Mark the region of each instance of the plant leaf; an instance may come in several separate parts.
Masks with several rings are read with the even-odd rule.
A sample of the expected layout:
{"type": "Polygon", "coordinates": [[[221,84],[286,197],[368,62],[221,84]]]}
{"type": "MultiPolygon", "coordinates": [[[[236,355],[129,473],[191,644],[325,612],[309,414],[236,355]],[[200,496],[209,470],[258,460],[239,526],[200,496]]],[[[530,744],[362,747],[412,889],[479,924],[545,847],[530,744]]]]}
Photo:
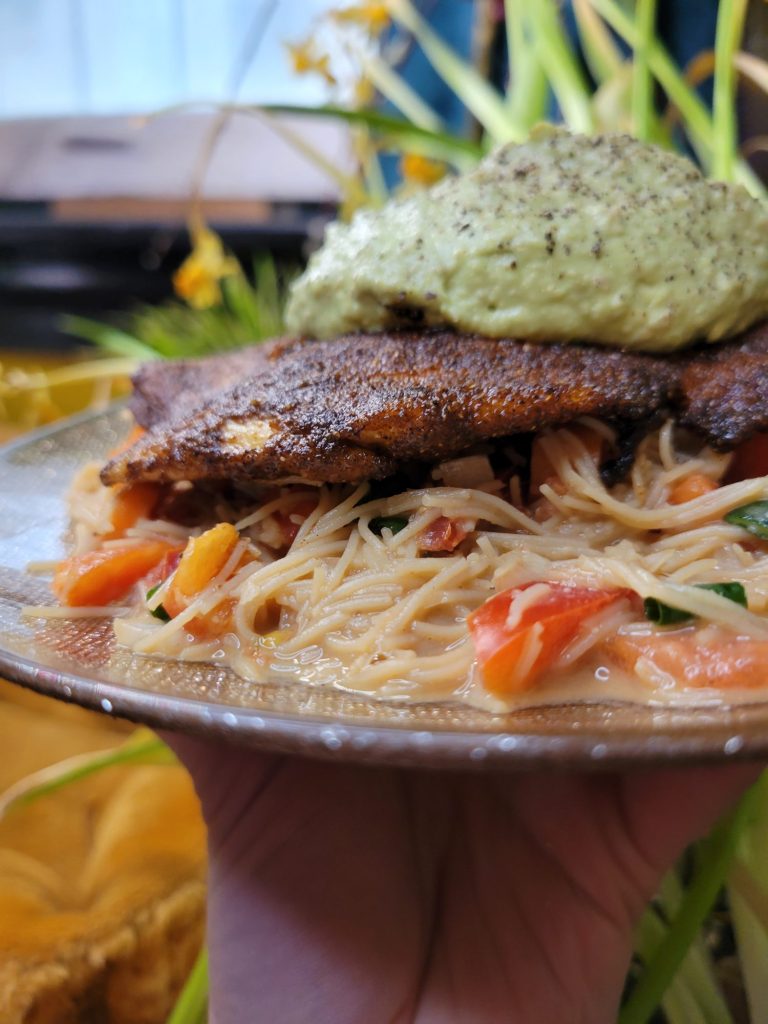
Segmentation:
{"type": "Polygon", "coordinates": [[[208,951],[205,945],[201,950],[186,981],[181,993],[170,1015],[167,1020],[167,1024],[203,1024],[206,1020],[209,986],[208,951]]]}
{"type": "Polygon", "coordinates": [[[435,70],[475,117],[496,143],[511,141],[522,141],[526,134],[522,126],[514,123],[512,116],[502,97],[472,65],[463,59],[434,32],[409,0],[389,0],[389,7],[392,17],[411,32],[435,70]]]}
{"type": "Polygon", "coordinates": [[[384,142],[388,142],[397,147],[450,162],[456,166],[473,166],[484,154],[485,148],[475,142],[447,132],[429,130],[410,123],[400,118],[374,110],[355,110],[333,105],[309,106],[278,104],[265,107],[267,113],[282,113],[335,118],[353,124],[361,124],[381,136],[384,142]]]}
{"type": "Polygon", "coordinates": [[[572,130],[588,133],[594,129],[594,118],[592,113],[590,92],[586,80],[565,34],[558,6],[551,0],[524,0],[533,30],[533,42],[540,61],[555,94],[566,122],[572,130]]]}
{"type": "Polygon", "coordinates": [[[755,84],[768,94],[768,62],[754,55],[739,50],[735,55],[733,59],[737,68],[742,75],[748,78],[755,84]]]}
{"type": "Polygon", "coordinates": [[[622,69],[626,62],[622,54],[604,23],[594,10],[588,0],[573,0],[572,4],[583,52],[592,77],[599,84],[610,82],[622,69]]]}
{"type": "Polygon", "coordinates": [[[662,999],[692,943],[709,913],[730,869],[741,836],[754,813],[754,806],[758,796],[758,787],[754,786],[743,797],[737,808],[720,823],[701,847],[702,851],[694,877],[684,894],[665,936],[649,961],[637,984],[619,1015],[618,1024],[647,1024],[662,999]]]}
{"type": "Polygon", "coordinates": [[[168,747],[148,729],[137,729],[126,742],[110,750],[77,755],[42,769],[16,782],[0,796],[0,819],[12,811],[29,805],[38,799],[107,768],[127,764],[177,764],[175,757],[168,747]]]}
{"type": "Polygon", "coordinates": [[[648,55],[651,43],[655,36],[656,10],[656,0],[637,0],[635,7],[635,21],[637,28],[637,43],[633,55],[632,121],[635,137],[647,142],[652,137],[653,104],[653,80],[649,66],[648,55]]]}
{"type": "Polygon", "coordinates": [[[524,5],[515,0],[505,0],[505,19],[508,51],[509,81],[507,89],[506,102],[515,123],[528,130],[545,118],[549,91],[549,85],[537,54],[532,43],[530,27],[524,5]]]}
{"type": "Polygon", "coordinates": [[[157,358],[157,352],[135,337],[111,325],[80,316],[68,315],[61,318],[61,326],[65,332],[87,340],[98,346],[116,354],[144,360],[157,358]]]}
{"type": "Polygon", "coordinates": [[[443,122],[435,112],[392,67],[376,55],[359,53],[359,58],[363,71],[383,97],[393,104],[411,123],[426,130],[438,132],[443,128],[443,122]]]}
{"type": "MultiPolygon", "coordinates": [[[[699,935],[689,948],[679,968],[664,995],[661,1003],[667,1024],[693,1024],[697,1020],[703,1024],[734,1024],[715,978],[710,958],[699,935]]],[[[652,904],[646,910],[635,932],[635,954],[644,963],[651,961],[668,932],[668,925],[652,904]]],[[[667,919],[671,917],[677,908],[662,898],[661,902],[667,919]]],[[[677,889],[681,887],[675,872],[670,872],[665,878],[662,887],[674,880],[677,889]]]]}
{"type": "Polygon", "coordinates": [[[715,44],[715,67],[713,93],[713,112],[714,152],[711,172],[718,179],[730,181],[733,177],[738,141],[735,104],[736,74],[734,59],[743,34],[747,8],[747,0],[719,0],[715,44]]]}

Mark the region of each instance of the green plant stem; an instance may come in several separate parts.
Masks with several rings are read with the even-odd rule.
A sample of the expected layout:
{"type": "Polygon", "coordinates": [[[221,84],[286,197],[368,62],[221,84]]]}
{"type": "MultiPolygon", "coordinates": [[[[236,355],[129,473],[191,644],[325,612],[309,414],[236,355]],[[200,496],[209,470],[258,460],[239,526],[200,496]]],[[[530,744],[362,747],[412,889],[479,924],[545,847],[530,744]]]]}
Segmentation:
{"type": "MultiPolygon", "coordinates": [[[[705,103],[689,85],[662,44],[655,38],[648,47],[648,62],[651,71],[666,93],[670,101],[681,113],[688,136],[705,170],[711,173],[714,150],[714,131],[712,119],[705,103]]],[[[618,35],[634,50],[638,45],[638,34],[633,20],[615,0],[590,0],[591,4],[618,35]]],[[[766,188],[743,160],[738,160],[734,170],[734,180],[745,185],[754,196],[767,197],[766,188]]]]}
{"type": "Polygon", "coordinates": [[[656,12],[656,0],[637,0],[635,19],[638,36],[638,44],[635,48],[633,57],[632,106],[632,117],[633,131],[636,137],[647,142],[652,136],[653,105],[653,80],[648,61],[648,52],[655,34],[656,12]]]}
{"type": "Polygon", "coordinates": [[[735,105],[736,73],[734,61],[743,33],[748,0],[719,0],[715,44],[715,64],[713,98],[714,151],[712,165],[712,174],[719,180],[732,181],[738,140],[735,105]]]}
{"type": "Polygon", "coordinates": [[[383,97],[391,102],[411,123],[428,131],[440,131],[443,126],[441,119],[435,112],[404,79],[380,57],[359,52],[355,54],[360,63],[365,74],[383,97]]]}
{"type": "Polygon", "coordinates": [[[505,0],[505,19],[508,53],[509,75],[506,102],[515,123],[529,128],[545,118],[549,88],[546,76],[532,44],[524,5],[515,0],[505,0]]]}
{"type": "Polygon", "coordinates": [[[715,902],[717,896],[724,883],[743,830],[752,817],[759,792],[754,786],[742,799],[735,811],[715,828],[703,848],[697,871],[691,883],[685,892],[665,937],[655,951],[618,1018],[618,1024],[648,1024],[715,902]]]}
{"type": "Polygon", "coordinates": [[[601,85],[614,79],[620,74],[624,65],[624,59],[620,51],[605,24],[592,7],[590,0],[573,0],[572,5],[583,53],[591,74],[595,81],[601,85]]]}
{"type": "Polygon", "coordinates": [[[571,129],[581,132],[591,132],[594,126],[589,88],[571,47],[566,37],[556,0],[524,0],[533,32],[534,46],[542,66],[555,94],[565,120],[571,129]]]}
{"type": "Polygon", "coordinates": [[[206,1019],[209,987],[208,964],[208,948],[204,946],[201,950],[178,999],[168,1019],[166,1024],[202,1024],[206,1019]]]}

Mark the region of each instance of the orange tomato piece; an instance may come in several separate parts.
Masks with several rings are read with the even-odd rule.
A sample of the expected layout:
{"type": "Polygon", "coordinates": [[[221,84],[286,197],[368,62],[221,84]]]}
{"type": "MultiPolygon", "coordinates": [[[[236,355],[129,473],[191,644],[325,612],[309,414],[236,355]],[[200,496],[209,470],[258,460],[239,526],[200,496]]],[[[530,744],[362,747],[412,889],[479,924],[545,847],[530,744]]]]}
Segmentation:
{"type": "Polygon", "coordinates": [[[695,688],[709,687],[722,689],[739,688],[758,688],[768,686],[768,642],[735,637],[729,635],[710,643],[698,643],[695,630],[684,633],[647,635],[618,635],[605,645],[605,649],[614,660],[627,671],[634,671],[637,661],[642,657],[681,686],[695,688]]]}
{"type": "Polygon", "coordinates": [[[674,505],[686,503],[704,495],[718,488],[718,483],[702,473],[693,473],[678,481],[671,489],[668,499],[669,503],[674,505]]]}
{"type": "Polygon", "coordinates": [[[169,616],[174,617],[218,575],[230,557],[239,539],[239,533],[233,525],[228,523],[220,523],[197,537],[190,538],[163,600],[163,605],[169,616]]]}
{"type": "Polygon", "coordinates": [[[495,595],[468,617],[468,626],[474,645],[478,664],[485,687],[494,694],[505,696],[531,689],[544,672],[551,668],[588,619],[612,603],[631,595],[627,590],[604,590],[553,583],[545,584],[530,583],[495,595]],[[541,590],[529,604],[524,600],[525,592],[536,586],[541,590]],[[516,615],[513,603],[522,599],[516,615]]]}
{"type": "Polygon", "coordinates": [[[144,577],[174,549],[173,545],[160,541],[148,541],[138,544],[103,548],[72,557],[62,562],[55,573],[52,585],[53,591],[62,603],[69,606],[101,606],[109,604],[125,596],[132,586],[144,577]]]}
{"type": "Polygon", "coordinates": [[[160,495],[161,487],[156,483],[144,482],[129,484],[117,485],[114,492],[114,499],[111,517],[111,523],[113,530],[109,537],[120,537],[140,519],[151,517],[160,495]]]}
{"type": "Polygon", "coordinates": [[[317,508],[317,498],[313,495],[293,504],[288,512],[280,510],[275,511],[273,515],[283,535],[285,546],[290,547],[298,534],[301,523],[293,521],[295,517],[303,521],[317,508]]]}
{"type": "Polygon", "coordinates": [[[756,477],[768,475],[768,433],[757,433],[740,444],[735,450],[724,480],[726,484],[756,477]]]}

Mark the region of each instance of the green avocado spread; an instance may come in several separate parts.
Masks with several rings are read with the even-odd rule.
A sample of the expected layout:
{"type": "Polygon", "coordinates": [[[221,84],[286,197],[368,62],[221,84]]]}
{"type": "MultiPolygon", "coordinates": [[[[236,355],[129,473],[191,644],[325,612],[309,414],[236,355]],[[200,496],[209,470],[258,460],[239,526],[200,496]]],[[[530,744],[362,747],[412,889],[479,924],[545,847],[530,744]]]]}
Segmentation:
{"type": "Polygon", "coordinates": [[[308,337],[327,338],[354,331],[374,331],[416,325],[452,327],[460,331],[543,342],[583,341],[651,351],[670,351],[702,339],[712,342],[731,336],[768,315],[768,207],[739,187],[706,180],[688,160],[624,135],[581,136],[543,128],[526,144],[504,146],[488,156],[471,173],[445,179],[428,191],[389,202],[383,209],[359,211],[348,225],[337,223],[328,226],[326,239],[292,289],[287,312],[288,330],[308,337]]]}

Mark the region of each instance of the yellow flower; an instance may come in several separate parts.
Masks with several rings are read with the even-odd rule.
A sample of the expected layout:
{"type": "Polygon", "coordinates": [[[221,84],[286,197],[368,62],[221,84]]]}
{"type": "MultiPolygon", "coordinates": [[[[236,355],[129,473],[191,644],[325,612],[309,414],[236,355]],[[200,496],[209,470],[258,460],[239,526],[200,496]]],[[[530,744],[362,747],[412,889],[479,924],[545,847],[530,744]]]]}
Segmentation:
{"type": "Polygon", "coordinates": [[[447,168],[443,162],[434,160],[414,153],[405,153],[400,160],[400,171],[403,178],[406,182],[415,183],[427,186],[433,185],[446,174],[447,168]]]}
{"type": "Polygon", "coordinates": [[[303,42],[286,45],[292,64],[294,72],[298,74],[304,74],[314,72],[320,74],[329,85],[336,85],[336,80],[330,69],[330,59],[328,54],[320,54],[316,51],[314,43],[310,38],[303,42]]]}
{"type": "Polygon", "coordinates": [[[333,9],[331,13],[332,18],[338,22],[356,24],[366,29],[371,35],[378,36],[390,23],[388,4],[384,2],[368,2],[354,4],[347,7],[333,9]]]}
{"type": "Polygon", "coordinates": [[[354,96],[353,105],[357,108],[365,108],[371,106],[375,98],[375,88],[370,80],[363,75],[354,83],[354,96]]]}
{"type": "Polygon", "coordinates": [[[223,278],[241,273],[241,269],[237,260],[233,257],[226,254],[220,237],[205,226],[200,225],[192,228],[193,250],[172,277],[175,293],[195,309],[203,309],[216,305],[222,301],[220,282],[223,278]]]}

